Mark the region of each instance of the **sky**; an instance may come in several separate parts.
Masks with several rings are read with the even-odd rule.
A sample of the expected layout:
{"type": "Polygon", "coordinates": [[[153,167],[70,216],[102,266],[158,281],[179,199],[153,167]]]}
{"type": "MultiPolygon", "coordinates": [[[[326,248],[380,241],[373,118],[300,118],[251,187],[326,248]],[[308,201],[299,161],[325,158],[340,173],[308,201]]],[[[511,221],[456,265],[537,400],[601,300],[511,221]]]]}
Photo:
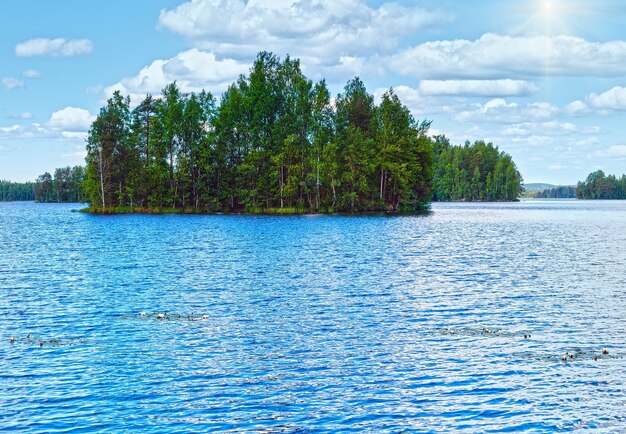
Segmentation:
{"type": "Polygon", "coordinates": [[[417,119],[432,120],[431,134],[445,134],[454,145],[477,140],[489,141],[512,156],[525,181],[569,185],[585,179],[590,172],[600,169],[621,176],[626,168],[626,2],[615,0],[440,0],[434,1],[298,0],[110,0],[103,2],[76,0],[0,0],[0,180],[31,181],[54,168],[84,164],[85,142],[91,122],[114,90],[120,90],[137,104],[147,93],[157,96],[164,86],[175,80],[184,91],[210,90],[217,98],[239,75],[247,73],[259,50],[300,58],[304,73],[314,81],[325,79],[333,95],[341,92],[347,81],[358,75],[377,99],[391,86],[417,119]]]}

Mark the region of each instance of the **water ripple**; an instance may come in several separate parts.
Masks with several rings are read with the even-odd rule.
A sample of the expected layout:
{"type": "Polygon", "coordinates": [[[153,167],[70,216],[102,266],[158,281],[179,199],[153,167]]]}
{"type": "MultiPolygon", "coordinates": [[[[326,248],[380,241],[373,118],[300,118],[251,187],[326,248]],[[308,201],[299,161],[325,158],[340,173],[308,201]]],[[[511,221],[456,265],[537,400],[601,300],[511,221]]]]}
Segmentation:
{"type": "Polygon", "coordinates": [[[584,430],[618,432],[626,430],[624,339],[626,335],[626,202],[526,201],[515,204],[435,204],[434,213],[419,217],[271,216],[92,216],[69,212],[78,205],[0,203],[0,430],[27,432],[99,431],[227,432],[543,432],[584,430]]]}

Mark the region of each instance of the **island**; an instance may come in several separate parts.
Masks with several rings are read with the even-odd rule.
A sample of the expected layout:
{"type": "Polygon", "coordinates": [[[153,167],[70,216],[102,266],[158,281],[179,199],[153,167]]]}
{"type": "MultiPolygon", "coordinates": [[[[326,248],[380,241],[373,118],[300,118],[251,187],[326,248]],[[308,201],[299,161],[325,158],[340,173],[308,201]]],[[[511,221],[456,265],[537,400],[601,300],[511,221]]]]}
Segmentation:
{"type": "Polygon", "coordinates": [[[101,110],[90,128],[87,146],[85,192],[91,204],[85,211],[95,213],[151,212],[180,212],[199,213],[224,212],[269,213],[396,212],[425,210],[434,200],[516,200],[521,191],[521,177],[510,157],[492,145],[481,142],[460,147],[451,146],[443,135],[432,139],[429,135],[430,120],[416,121],[393,89],[386,90],[378,105],[358,76],[349,81],[340,95],[333,99],[324,80],[314,83],[302,74],[299,60],[286,57],[283,61],[272,53],[260,52],[246,77],[242,76],[225,91],[218,103],[209,91],[182,93],[176,82],[166,85],[159,99],[148,95],[132,109],[130,98],[116,91],[101,110]]]}

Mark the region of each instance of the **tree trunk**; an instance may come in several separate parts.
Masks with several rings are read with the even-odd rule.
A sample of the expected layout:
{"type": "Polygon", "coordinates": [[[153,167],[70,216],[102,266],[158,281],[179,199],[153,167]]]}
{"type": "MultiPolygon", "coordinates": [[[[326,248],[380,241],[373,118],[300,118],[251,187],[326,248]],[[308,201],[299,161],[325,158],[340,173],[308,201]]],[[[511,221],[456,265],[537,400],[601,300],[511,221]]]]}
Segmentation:
{"type": "Polygon", "coordinates": [[[280,193],[280,208],[282,209],[284,205],[284,195],[283,197],[284,191],[284,165],[281,164],[280,173],[279,173],[280,193]]]}
{"type": "Polygon", "coordinates": [[[104,210],[105,208],[105,202],[104,183],[104,173],[103,175],[104,170],[102,154],[102,149],[100,149],[99,156],[99,164],[100,180],[102,207],[104,210]]]}
{"type": "Polygon", "coordinates": [[[320,157],[318,152],[317,161],[317,166],[316,170],[317,174],[316,181],[316,210],[318,210],[320,206],[320,157]]]}

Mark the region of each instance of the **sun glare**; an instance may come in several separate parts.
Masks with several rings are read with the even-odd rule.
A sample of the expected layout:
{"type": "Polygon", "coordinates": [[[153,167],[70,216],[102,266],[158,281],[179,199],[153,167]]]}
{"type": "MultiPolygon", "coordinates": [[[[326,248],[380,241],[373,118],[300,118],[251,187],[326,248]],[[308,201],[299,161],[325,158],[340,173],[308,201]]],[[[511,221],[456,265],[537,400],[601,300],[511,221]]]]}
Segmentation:
{"type": "Polygon", "coordinates": [[[561,7],[560,9],[559,5],[560,6],[556,1],[553,0],[549,1],[544,1],[541,8],[540,9],[539,13],[545,16],[551,16],[559,12],[563,12],[561,7]]]}
{"type": "Polygon", "coordinates": [[[518,28],[522,32],[536,32],[544,34],[566,34],[571,33],[568,22],[574,8],[573,4],[568,6],[564,0],[537,0],[528,4],[526,11],[529,15],[526,21],[518,28]]]}

